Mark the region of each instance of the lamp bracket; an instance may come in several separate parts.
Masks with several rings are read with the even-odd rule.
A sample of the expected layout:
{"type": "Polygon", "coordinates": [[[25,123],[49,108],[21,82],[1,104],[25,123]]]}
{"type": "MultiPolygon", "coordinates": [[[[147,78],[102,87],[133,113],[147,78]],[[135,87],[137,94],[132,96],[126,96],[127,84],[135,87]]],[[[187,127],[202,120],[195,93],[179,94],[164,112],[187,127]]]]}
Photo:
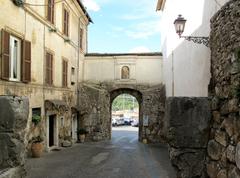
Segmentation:
{"type": "Polygon", "coordinates": [[[205,45],[207,47],[209,47],[209,37],[203,37],[189,36],[180,36],[180,38],[183,38],[188,41],[192,41],[192,42],[205,45]]]}

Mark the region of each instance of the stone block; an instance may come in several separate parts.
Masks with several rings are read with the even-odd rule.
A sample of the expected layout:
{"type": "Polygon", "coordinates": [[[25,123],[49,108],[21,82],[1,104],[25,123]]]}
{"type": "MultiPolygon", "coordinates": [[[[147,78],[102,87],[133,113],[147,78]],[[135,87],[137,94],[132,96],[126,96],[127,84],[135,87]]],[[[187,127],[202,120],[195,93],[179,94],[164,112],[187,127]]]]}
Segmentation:
{"type": "Polygon", "coordinates": [[[210,178],[216,178],[218,174],[219,170],[217,163],[213,161],[212,161],[208,163],[207,166],[207,173],[210,178]]]}
{"type": "Polygon", "coordinates": [[[1,112],[0,119],[0,132],[14,132],[18,133],[19,131],[23,131],[26,127],[28,119],[29,105],[28,99],[26,97],[8,96],[0,96],[0,114],[1,112]]]}
{"type": "Polygon", "coordinates": [[[221,157],[223,150],[223,146],[214,140],[210,140],[212,141],[209,141],[207,150],[208,154],[209,157],[213,160],[219,160],[221,157]]]}
{"type": "Polygon", "coordinates": [[[205,154],[205,150],[203,149],[197,149],[199,150],[193,149],[178,149],[170,148],[170,159],[173,165],[173,166],[177,168],[178,176],[179,177],[183,178],[198,177],[205,177],[205,154]]]}
{"type": "Polygon", "coordinates": [[[240,168],[240,142],[238,142],[237,146],[235,152],[236,150],[235,154],[235,158],[236,164],[239,170],[240,168]]]}
{"type": "Polygon", "coordinates": [[[230,144],[227,148],[226,152],[227,158],[230,162],[235,163],[235,153],[236,155],[235,147],[231,145],[230,144]]]}
{"type": "Polygon", "coordinates": [[[171,97],[167,98],[166,105],[166,111],[165,118],[166,122],[165,124],[168,129],[168,138],[170,146],[176,147],[193,148],[206,148],[208,140],[209,134],[209,123],[211,115],[210,114],[210,107],[209,103],[208,98],[196,97],[191,98],[185,97],[171,97]]]}

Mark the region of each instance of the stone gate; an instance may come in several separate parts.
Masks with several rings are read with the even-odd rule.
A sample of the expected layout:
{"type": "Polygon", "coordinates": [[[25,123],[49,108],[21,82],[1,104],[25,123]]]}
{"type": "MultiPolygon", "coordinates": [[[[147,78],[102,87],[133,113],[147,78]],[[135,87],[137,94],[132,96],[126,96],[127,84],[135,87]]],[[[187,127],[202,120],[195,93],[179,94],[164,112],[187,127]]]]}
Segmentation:
{"type": "Polygon", "coordinates": [[[124,93],[129,94],[133,96],[138,100],[139,104],[139,140],[145,138],[150,142],[155,143],[159,142],[163,142],[165,136],[163,130],[164,107],[165,103],[165,87],[162,85],[153,86],[137,85],[131,85],[127,84],[117,85],[113,83],[104,83],[98,84],[84,83],[80,85],[79,100],[79,105],[78,107],[81,112],[80,116],[81,122],[83,127],[87,128],[89,133],[87,138],[95,141],[109,139],[111,138],[111,105],[113,100],[119,95],[124,93]],[[143,126],[143,118],[148,116],[148,126],[143,126]]]}

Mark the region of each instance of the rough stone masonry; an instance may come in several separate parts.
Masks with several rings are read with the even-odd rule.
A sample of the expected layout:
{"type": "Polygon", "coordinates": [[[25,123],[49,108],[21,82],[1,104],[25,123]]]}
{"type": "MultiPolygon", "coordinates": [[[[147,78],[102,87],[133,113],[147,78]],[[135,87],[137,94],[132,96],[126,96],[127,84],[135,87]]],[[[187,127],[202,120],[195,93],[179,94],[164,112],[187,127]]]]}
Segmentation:
{"type": "Polygon", "coordinates": [[[25,158],[25,154],[26,150],[24,142],[26,133],[25,130],[27,126],[29,107],[28,99],[24,97],[8,96],[0,96],[0,114],[1,112],[0,119],[0,178],[20,178],[25,177],[26,173],[24,168],[25,158]]]}
{"type": "Polygon", "coordinates": [[[182,178],[202,178],[206,177],[205,160],[206,162],[206,150],[208,141],[209,133],[210,110],[208,98],[194,97],[196,98],[184,97],[171,97],[167,99],[166,103],[165,120],[165,126],[168,130],[167,139],[169,146],[170,158],[173,165],[177,171],[177,177],[182,178]]]}
{"type": "Polygon", "coordinates": [[[110,139],[111,137],[111,100],[119,94],[127,92],[129,94],[135,96],[138,101],[140,106],[139,121],[139,138],[140,142],[144,138],[148,140],[148,142],[154,143],[163,142],[165,135],[163,128],[163,122],[165,107],[165,88],[163,85],[151,86],[146,85],[126,84],[116,84],[109,82],[103,83],[87,83],[81,84],[79,94],[79,103],[78,108],[80,112],[81,126],[87,128],[88,133],[88,139],[96,141],[110,139]],[[143,126],[143,117],[148,116],[148,126],[143,126]]]}
{"type": "Polygon", "coordinates": [[[240,0],[232,0],[225,4],[222,8],[211,20],[211,32],[210,36],[211,56],[211,69],[212,77],[209,89],[209,94],[211,97],[211,108],[212,112],[210,142],[208,142],[208,146],[207,153],[208,151],[207,171],[210,178],[240,178],[240,101],[239,103],[240,95],[240,0]]]}

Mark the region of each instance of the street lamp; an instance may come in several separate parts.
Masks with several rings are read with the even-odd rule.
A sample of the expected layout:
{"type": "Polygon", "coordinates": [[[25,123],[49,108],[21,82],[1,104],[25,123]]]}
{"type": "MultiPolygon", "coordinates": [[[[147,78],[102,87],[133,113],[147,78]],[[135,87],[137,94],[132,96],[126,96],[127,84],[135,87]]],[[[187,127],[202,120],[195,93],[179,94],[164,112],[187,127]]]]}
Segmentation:
{"type": "Polygon", "coordinates": [[[179,38],[184,38],[184,39],[189,41],[193,41],[194,43],[203,44],[208,47],[209,45],[209,37],[204,37],[188,36],[182,36],[183,33],[185,28],[185,24],[187,20],[182,17],[182,15],[179,15],[177,19],[174,22],[174,24],[176,32],[179,36],[179,38]]]}

